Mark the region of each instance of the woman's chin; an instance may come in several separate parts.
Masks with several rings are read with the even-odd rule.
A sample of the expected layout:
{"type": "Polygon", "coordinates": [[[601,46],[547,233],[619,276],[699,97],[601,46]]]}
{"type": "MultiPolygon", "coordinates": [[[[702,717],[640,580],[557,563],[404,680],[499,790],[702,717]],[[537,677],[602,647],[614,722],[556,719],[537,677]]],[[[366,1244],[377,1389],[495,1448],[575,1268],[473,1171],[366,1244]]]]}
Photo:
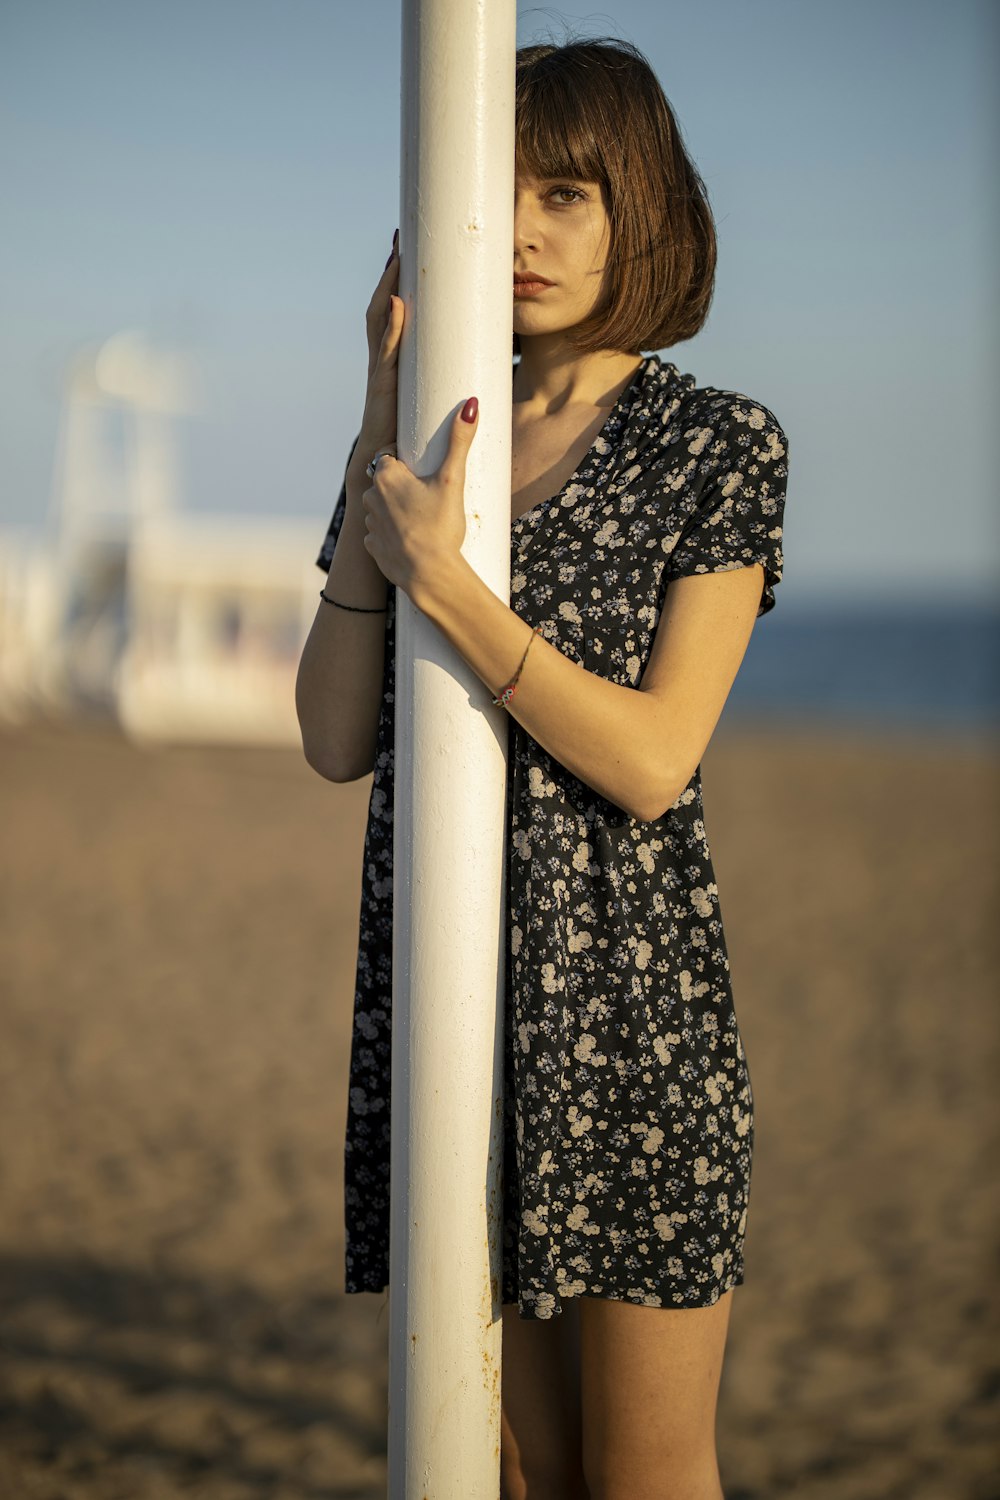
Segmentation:
{"type": "Polygon", "coordinates": [[[523,311],[515,304],[513,316],[513,330],[515,334],[529,337],[556,334],[564,332],[566,328],[573,326],[571,322],[564,323],[550,314],[545,316],[527,309],[523,311]]]}

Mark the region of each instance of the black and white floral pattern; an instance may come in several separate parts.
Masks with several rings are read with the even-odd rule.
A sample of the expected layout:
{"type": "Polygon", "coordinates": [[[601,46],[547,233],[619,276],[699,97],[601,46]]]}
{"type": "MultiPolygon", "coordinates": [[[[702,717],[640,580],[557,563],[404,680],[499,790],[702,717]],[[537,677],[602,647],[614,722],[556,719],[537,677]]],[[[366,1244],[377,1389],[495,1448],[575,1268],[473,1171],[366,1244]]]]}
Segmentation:
{"type": "MultiPolygon", "coordinates": [[[[742,1281],[754,1131],[752,1086],[736,1017],[718,891],[703,820],[700,766],[674,805],[653,822],[636,820],[567,770],[509,717],[503,1299],[528,1319],[560,1315],[562,1298],[583,1294],[656,1306],[705,1307],[742,1281]]],[[[781,543],[787,468],[787,437],[769,409],[741,394],[698,385],[655,353],[643,360],[581,464],[557,495],[523,513],[511,525],[511,607],[566,656],[619,685],[640,685],[670,579],[763,563],[765,580],[758,614],[770,612],[783,566],[781,543]]],[[[388,1286],[395,589],[389,586],[383,699],[365,845],[345,1161],[346,1289],[380,1291],[388,1286]]],[[[316,565],[328,571],[347,500],[343,486],[316,565]]]]}

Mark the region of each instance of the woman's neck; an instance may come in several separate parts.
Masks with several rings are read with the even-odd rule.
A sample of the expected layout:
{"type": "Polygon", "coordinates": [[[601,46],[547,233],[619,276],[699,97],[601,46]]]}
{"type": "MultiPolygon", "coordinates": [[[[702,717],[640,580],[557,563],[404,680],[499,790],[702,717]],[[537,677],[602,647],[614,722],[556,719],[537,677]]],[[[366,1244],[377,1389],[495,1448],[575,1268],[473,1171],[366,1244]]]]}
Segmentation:
{"type": "Polygon", "coordinates": [[[553,415],[570,406],[611,407],[643,361],[642,355],[609,350],[581,354],[569,348],[564,341],[522,337],[520,363],[513,372],[513,402],[537,409],[540,414],[553,415]]]}

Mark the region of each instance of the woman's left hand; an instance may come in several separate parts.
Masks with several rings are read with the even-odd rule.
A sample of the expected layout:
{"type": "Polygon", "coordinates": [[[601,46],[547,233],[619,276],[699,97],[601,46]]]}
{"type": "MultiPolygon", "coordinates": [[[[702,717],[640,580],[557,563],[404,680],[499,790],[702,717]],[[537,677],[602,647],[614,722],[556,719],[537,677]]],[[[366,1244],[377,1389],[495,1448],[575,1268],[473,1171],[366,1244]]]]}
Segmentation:
{"type": "Polygon", "coordinates": [[[414,475],[404,462],[390,455],[381,456],[371,486],[362,493],[366,532],[364,545],[388,581],[403,589],[417,607],[461,550],[466,534],[464,495],[467,459],[478,424],[478,401],[471,397],[453,416],[448,451],[438,471],[425,479],[414,475]],[[475,401],[470,421],[462,418],[475,401]]]}

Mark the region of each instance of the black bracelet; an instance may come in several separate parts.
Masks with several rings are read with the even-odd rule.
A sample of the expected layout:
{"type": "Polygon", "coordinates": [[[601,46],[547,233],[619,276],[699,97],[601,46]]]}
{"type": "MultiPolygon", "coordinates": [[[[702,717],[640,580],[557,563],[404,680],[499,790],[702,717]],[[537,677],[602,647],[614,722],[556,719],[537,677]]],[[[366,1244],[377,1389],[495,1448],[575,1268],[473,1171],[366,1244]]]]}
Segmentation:
{"type": "Polygon", "coordinates": [[[359,607],[342,604],[328,596],[321,587],[320,593],[320,597],[329,604],[335,605],[340,608],[350,610],[356,612],[386,612],[389,606],[375,607],[359,607]]]}

